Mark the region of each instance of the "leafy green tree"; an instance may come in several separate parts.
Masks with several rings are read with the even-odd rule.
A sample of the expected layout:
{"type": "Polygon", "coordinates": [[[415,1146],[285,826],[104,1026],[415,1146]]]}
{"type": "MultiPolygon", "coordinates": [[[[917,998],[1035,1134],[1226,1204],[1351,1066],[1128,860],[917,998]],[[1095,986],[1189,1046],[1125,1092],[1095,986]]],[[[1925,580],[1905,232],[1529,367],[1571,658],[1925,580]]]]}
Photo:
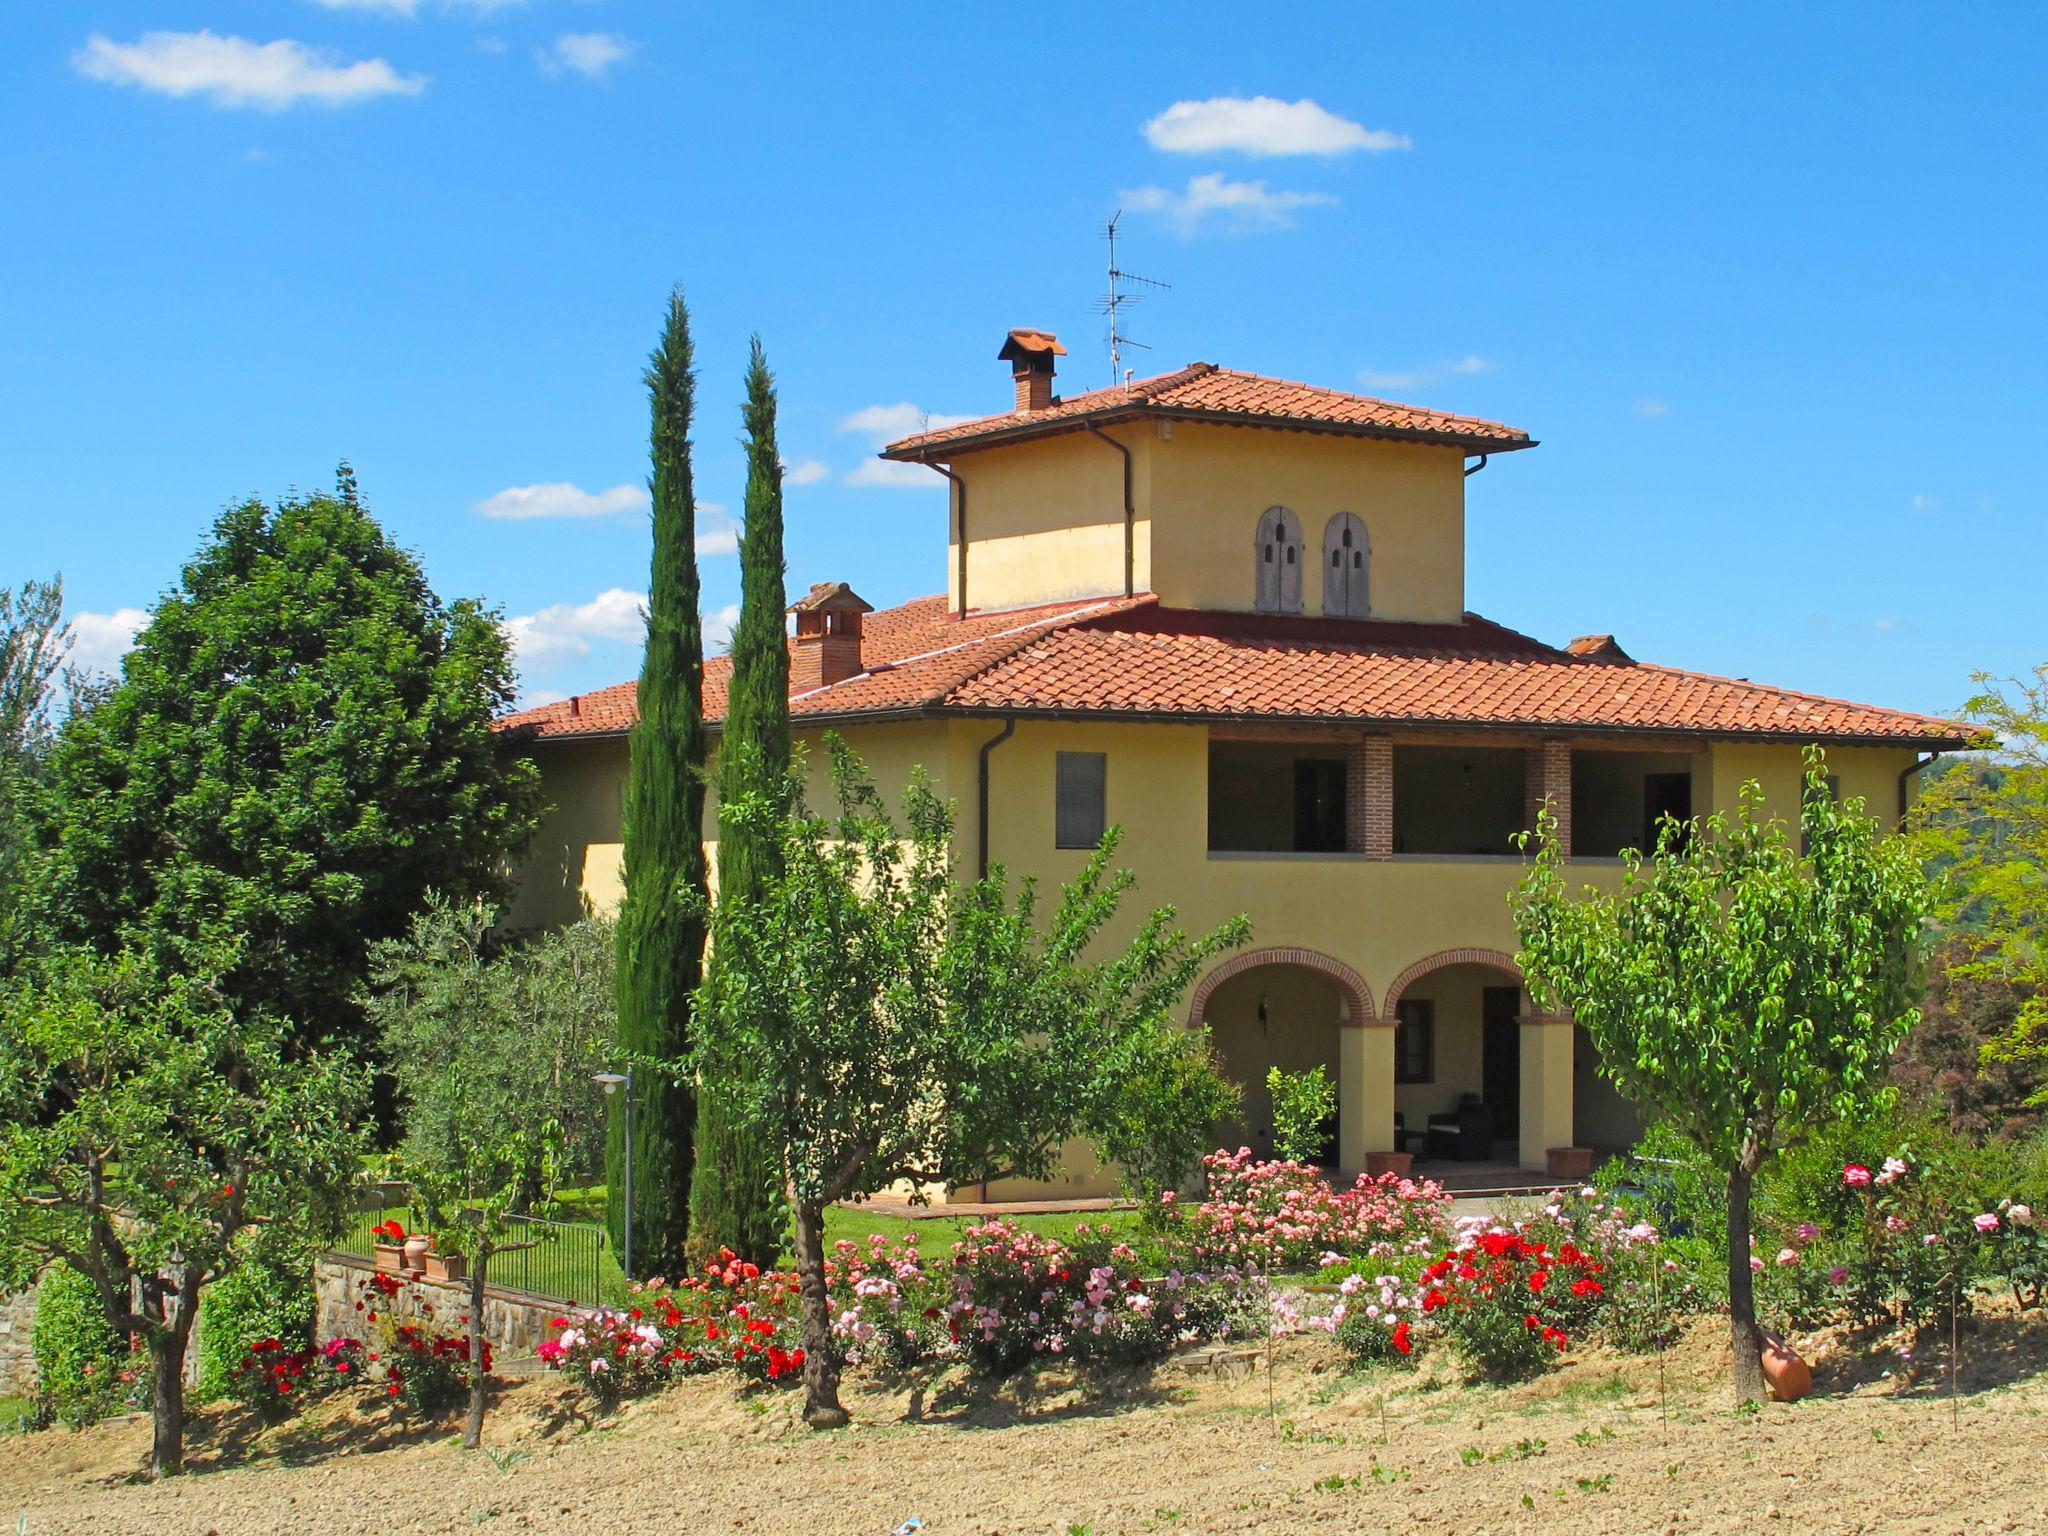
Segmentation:
{"type": "Polygon", "coordinates": [[[1835,805],[1817,752],[1809,754],[1800,819],[1804,855],[1781,821],[1765,817],[1756,783],[1744,784],[1736,814],[1686,826],[1666,819],[1650,862],[1629,853],[1619,891],[1569,893],[1553,820],[1539,818],[1537,854],[1515,897],[1521,968],[1539,1007],[1569,1010],[1588,1031],[1615,1086],[1700,1148],[1725,1175],[1732,1357],[1738,1399],[1760,1399],[1764,1391],[1750,1261],[1751,1197],[1757,1175],[1773,1157],[1822,1125],[1865,1110],[1885,1097],[1887,1065],[1914,1018],[1913,957],[1929,894],[1909,843],[1882,835],[1857,800],[1835,805]]]}
{"type": "Polygon", "coordinates": [[[1955,974],[1995,983],[2009,991],[2016,1004],[2009,1029],[1982,1044],[1982,1057],[1987,1066],[2017,1066],[2040,1079],[2027,1102],[2048,1106],[2048,662],[2026,678],[2002,680],[1980,673],[1975,680],[1983,690],[1967,703],[1964,714],[1998,744],[1986,760],[1958,764],[1924,782],[1914,817],[1917,843],[1941,877],[1939,915],[1965,953],[1949,967],[1955,974]]]}
{"type": "MultiPolygon", "coordinates": [[[[549,1122],[559,1128],[549,1156],[568,1171],[592,1175],[603,1168],[607,1115],[592,1076],[612,1064],[615,1028],[615,940],[610,922],[593,916],[561,929],[525,936],[498,935],[491,907],[457,904],[436,896],[401,938],[382,941],[372,948],[366,1005],[397,1096],[405,1157],[430,1166],[458,1166],[465,1141],[511,1144],[525,1128],[549,1122]]],[[[537,1144],[523,1182],[529,1200],[538,1200],[545,1181],[537,1144]]]]}
{"type": "Polygon", "coordinates": [[[72,644],[62,617],[62,578],[46,583],[27,581],[19,590],[0,588],[0,976],[10,971],[25,940],[23,907],[32,882],[27,870],[35,845],[30,815],[31,790],[42,780],[56,725],[55,686],[72,644]]]}
{"type": "MultiPolygon", "coordinates": [[[[720,805],[774,789],[788,772],[791,752],[781,462],[776,439],[776,389],[758,336],[753,341],[743,412],[748,465],[744,527],[739,550],[742,580],[741,613],[732,637],[726,711],[718,761],[720,805]]],[[[775,1262],[788,1232],[779,1151],[714,1094],[699,1104],[690,1214],[690,1251],[699,1264],[724,1248],[764,1266],[775,1262]]],[[[721,820],[717,857],[720,900],[731,894],[755,900],[776,868],[779,846],[748,823],[721,820]]],[[[708,986],[719,984],[716,953],[712,954],[708,986]]]]}
{"type": "Polygon", "coordinates": [[[459,1253],[468,1259],[467,1349],[469,1396],[462,1442],[470,1450],[480,1446],[487,1401],[488,1378],[484,1329],[487,1279],[491,1262],[497,1255],[533,1248],[543,1240],[526,1217],[531,1211],[552,1209],[559,1127],[547,1120],[506,1128],[493,1115],[481,1114],[473,1119],[456,1119],[448,1128],[447,1139],[426,1157],[402,1156],[400,1166],[422,1205],[440,1251],[459,1253]],[[536,1167],[542,1172],[537,1198],[530,1184],[536,1167]]]}
{"type": "MultiPolygon", "coordinates": [[[[688,1048],[694,995],[701,979],[705,939],[706,869],[702,838],[705,744],[702,716],[702,658],[690,440],[695,385],[687,309],[680,288],[670,295],[664,331],[645,376],[651,403],[653,546],[646,643],[623,807],[623,899],[618,920],[618,1046],[627,1056],[675,1060],[688,1048]]],[[[694,1091],[687,1080],[653,1071],[633,1073],[634,1112],[615,1111],[607,1156],[608,1220],[614,1242],[624,1250],[626,1123],[632,1123],[633,1255],[640,1271],[674,1272],[681,1263],[687,1230],[694,1129],[694,1091]]]]}
{"type": "Polygon", "coordinates": [[[1155,910],[1121,949],[1102,939],[1133,879],[1109,868],[1117,838],[1111,833],[1042,924],[1030,880],[1013,896],[1003,869],[964,886],[953,876],[950,811],[919,773],[907,789],[899,831],[856,758],[828,736],[840,809],[830,821],[805,808],[800,765],[774,795],[744,795],[725,814],[779,845],[779,857],[752,895],[722,896],[712,914],[721,985],[697,1022],[701,1081],[779,1147],[795,1208],[795,1250],[802,1303],[807,1421],[819,1428],[846,1423],[826,1302],[823,1225],[826,1206],[907,1181],[919,1188],[1052,1172],[1069,1137],[1134,1137],[1147,1122],[1168,1139],[1182,1131],[1171,1120],[1199,1097],[1175,1090],[1150,1103],[1137,1096],[1180,1075],[1159,1070],[1163,1057],[1214,1076],[1205,1036],[1182,1028],[1172,1012],[1207,960],[1248,937],[1242,917],[1201,939],[1174,929],[1172,909],[1155,910]],[[1102,940],[1106,959],[1084,958],[1102,940]]]}
{"type": "Polygon", "coordinates": [[[1279,1157],[1292,1161],[1313,1161],[1322,1156],[1326,1142],[1325,1127],[1337,1110],[1336,1088],[1324,1066],[1318,1065],[1305,1072],[1287,1073],[1276,1067],[1269,1069],[1267,1080],[1272,1106],[1275,1151],[1279,1157]]]}
{"type": "Polygon", "coordinates": [[[42,955],[0,994],[0,1098],[10,1109],[0,1126],[0,1283],[16,1287],[56,1260],[90,1280],[109,1326],[146,1343],[153,1370],[152,1472],[160,1477],[183,1470],[184,1357],[204,1287],[240,1264],[337,1233],[365,1141],[354,1120],[366,1101],[365,1075],[345,1053],[295,1053],[286,1025],[271,1015],[235,1010],[205,976],[166,974],[130,951],[106,958],[82,949],[42,955]]]}
{"type": "Polygon", "coordinates": [[[237,1011],[288,1019],[302,1041],[364,1045],[358,995],[370,943],[402,932],[430,889],[463,896],[497,890],[507,856],[524,842],[538,813],[534,766],[492,742],[490,720],[513,696],[508,643],[494,616],[472,600],[443,605],[412,555],[393,543],[358,501],[353,477],[344,465],[337,493],[287,497],[272,509],[255,498],[227,510],[136,639],[117,688],[65,730],[54,757],[47,838],[56,844],[44,890],[55,927],[106,952],[136,947],[170,971],[213,930],[238,936],[234,968],[221,982],[237,1011]]]}

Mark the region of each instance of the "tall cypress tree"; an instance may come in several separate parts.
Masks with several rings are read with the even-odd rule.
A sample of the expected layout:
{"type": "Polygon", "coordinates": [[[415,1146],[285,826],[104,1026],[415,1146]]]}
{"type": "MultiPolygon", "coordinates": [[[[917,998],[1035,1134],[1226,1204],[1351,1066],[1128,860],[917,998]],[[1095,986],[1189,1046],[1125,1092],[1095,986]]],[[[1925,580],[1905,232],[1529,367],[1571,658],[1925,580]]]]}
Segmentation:
{"type": "MultiPolygon", "coordinates": [[[[680,288],[670,295],[664,331],[645,375],[651,402],[653,545],[646,642],[623,810],[623,899],[617,930],[618,1043],[631,1056],[674,1059],[685,1051],[705,944],[706,872],[702,838],[705,738],[702,716],[702,645],[689,436],[695,388],[687,309],[680,288]]],[[[640,1273],[678,1273],[686,1237],[694,1125],[694,1094],[690,1086],[642,1066],[634,1075],[632,1170],[634,1270],[640,1273]]],[[[624,1242],[625,1120],[622,1104],[614,1111],[608,1141],[608,1221],[615,1244],[624,1242]]]]}
{"type": "MultiPolygon", "coordinates": [[[[751,790],[769,788],[788,772],[791,754],[788,702],[789,661],[785,636],[785,572],[780,455],[777,447],[775,386],[758,336],[753,338],[743,414],[748,471],[741,543],[742,604],[730,647],[731,667],[717,773],[722,806],[751,790]]],[[[775,1144],[741,1124],[723,1102],[707,1099],[699,1116],[690,1209],[690,1249],[700,1259],[724,1247],[764,1265],[775,1262],[788,1234],[782,1170],[775,1144]]],[[[759,896],[779,866],[779,847],[758,829],[722,823],[718,848],[719,900],[759,896]]],[[[714,996],[718,957],[711,959],[714,996]]]]}

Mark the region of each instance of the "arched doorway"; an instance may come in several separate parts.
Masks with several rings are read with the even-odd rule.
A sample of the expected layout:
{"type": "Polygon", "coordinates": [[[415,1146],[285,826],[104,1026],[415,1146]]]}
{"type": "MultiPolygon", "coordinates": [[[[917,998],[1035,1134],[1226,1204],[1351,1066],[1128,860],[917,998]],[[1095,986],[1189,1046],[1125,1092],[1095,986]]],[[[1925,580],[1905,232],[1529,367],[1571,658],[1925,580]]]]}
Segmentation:
{"type": "Polygon", "coordinates": [[[1394,1025],[1394,1103],[1405,1146],[1427,1161],[1522,1161],[1523,1019],[1528,1007],[1513,957],[1493,950],[1459,949],[1434,954],[1404,970],[1387,992],[1386,1013],[1394,1025]]]}
{"type": "MultiPolygon", "coordinates": [[[[1368,1024],[1373,1016],[1369,989],[1355,971],[1326,955],[1300,949],[1264,949],[1237,956],[1213,972],[1197,987],[1190,1009],[1190,1024],[1207,1024],[1222,1070],[1243,1092],[1239,1123],[1225,1130],[1230,1145],[1246,1145],[1262,1156],[1274,1155],[1272,1103],[1267,1081],[1269,1071],[1304,1072],[1321,1065],[1338,1088],[1340,1114],[1349,1089],[1344,1080],[1343,1030],[1368,1024]]],[[[1331,1116],[1318,1160],[1333,1167],[1339,1165],[1338,1115],[1331,1116]]]]}

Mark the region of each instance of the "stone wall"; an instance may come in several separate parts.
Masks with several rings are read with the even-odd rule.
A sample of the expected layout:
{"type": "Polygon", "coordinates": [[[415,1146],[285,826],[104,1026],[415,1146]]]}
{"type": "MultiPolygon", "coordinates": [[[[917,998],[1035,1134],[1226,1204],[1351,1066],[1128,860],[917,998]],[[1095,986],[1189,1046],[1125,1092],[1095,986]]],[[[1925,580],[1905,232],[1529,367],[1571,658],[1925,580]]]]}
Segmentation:
{"type": "Polygon", "coordinates": [[[32,1287],[0,1298],[0,1396],[31,1396],[35,1390],[36,1374],[32,1343],[36,1290],[32,1287]]]}
{"type": "MultiPolygon", "coordinates": [[[[498,1360],[506,1364],[535,1356],[539,1344],[550,1335],[549,1321],[564,1313],[565,1303],[488,1285],[485,1290],[484,1333],[498,1360]]],[[[322,1342],[335,1337],[370,1338],[367,1310],[358,1308],[364,1282],[376,1271],[370,1261],[330,1252],[315,1266],[316,1338],[322,1342]]],[[[458,1328],[457,1319],[469,1315],[470,1285],[415,1279],[378,1311],[407,1322],[417,1317],[423,1306],[431,1309],[434,1323],[445,1329],[458,1328]]]]}

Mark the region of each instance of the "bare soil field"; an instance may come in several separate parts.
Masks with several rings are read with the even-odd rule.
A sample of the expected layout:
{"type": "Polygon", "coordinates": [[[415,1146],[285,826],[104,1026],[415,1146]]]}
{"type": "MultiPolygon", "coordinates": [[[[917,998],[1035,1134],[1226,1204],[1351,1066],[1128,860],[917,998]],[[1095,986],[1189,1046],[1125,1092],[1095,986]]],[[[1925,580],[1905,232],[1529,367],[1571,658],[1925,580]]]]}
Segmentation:
{"type": "Polygon", "coordinates": [[[2048,1319],[1997,1310],[1965,1323],[1956,1392],[1950,1396],[1946,1338],[1924,1340],[1911,1364],[1884,1343],[1831,1336],[1801,1340],[1818,1362],[1814,1397],[1741,1415],[1730,1410],[1721,1330],[1701,1323],[1658,1361],[1588,1350],[1539,1381],[1506,1390],[1463,1385],[1442,1354],[1418,1372],[1347,1373],[1327,1338],[1285,1340],[1271,1358],[1196,1354],[1145,1373],[1083,1383],[1051,1370],[980,1388],[955,1373],[849,1380],[853,1428],[819,1436],[800,1425],[794,1392],[740,1391],[720,1377],[692,1381],[594,1422],[550,1379],[508,1385],[493,1407],[485,1453],[462,1452],[448,1427],[411,1428],[374,1402],[328,1401],[302,1421],[266,1430],[229,1407],[194,1416],[191,1475],[152,1486],[141,1477],[149,1440],[145,1421],[8,1438],[0,1447],[0,1522],[24,1517],[26,1533],[163,1533],[658,1532],[841,1533],[880,1536],[913,1515],[928,1534],[1415,1531],[1507,1536],[1765,1532],[1876,1533],[2048,1532],[2048,1319]]]}

